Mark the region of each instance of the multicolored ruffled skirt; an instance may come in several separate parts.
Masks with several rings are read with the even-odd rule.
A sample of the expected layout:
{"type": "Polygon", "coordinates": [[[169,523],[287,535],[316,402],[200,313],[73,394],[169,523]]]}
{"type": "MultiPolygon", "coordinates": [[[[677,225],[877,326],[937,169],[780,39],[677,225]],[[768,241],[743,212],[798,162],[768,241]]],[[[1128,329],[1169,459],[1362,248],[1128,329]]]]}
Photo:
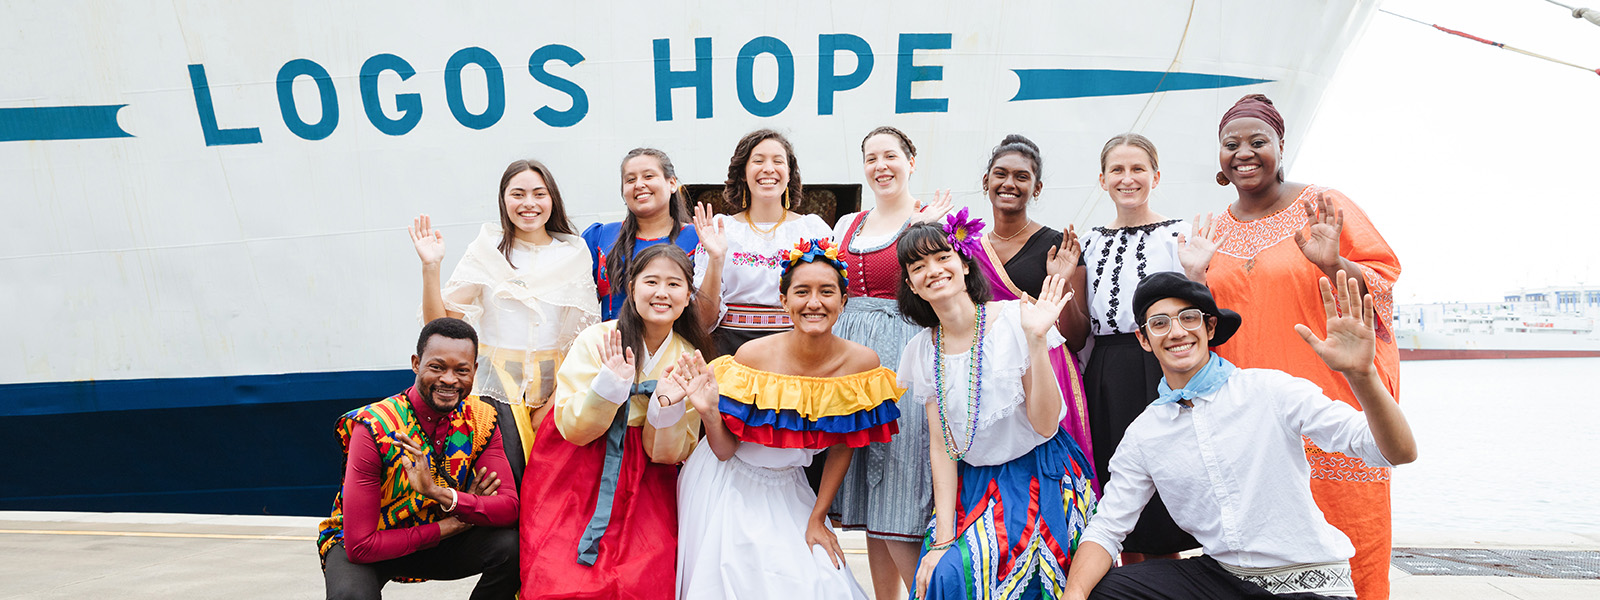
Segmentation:
{"type": "MultiPolygon", "coordinates": [[[[973,466],[961,461],[958,466],[960,510],[956,516],[957,541],[937,563],[927,590],[916,592],[915,597],[930,599],[990,599],[1061,598],[1070,561],[1096,501],[1091,482],[1093,467],[1069,434],[1059,429],[1056,435],[1023,456],[998,466],[973,466]]],[[[933,542],[934,530],[931,521],[924,542],[923,555],[933,542]]]]}

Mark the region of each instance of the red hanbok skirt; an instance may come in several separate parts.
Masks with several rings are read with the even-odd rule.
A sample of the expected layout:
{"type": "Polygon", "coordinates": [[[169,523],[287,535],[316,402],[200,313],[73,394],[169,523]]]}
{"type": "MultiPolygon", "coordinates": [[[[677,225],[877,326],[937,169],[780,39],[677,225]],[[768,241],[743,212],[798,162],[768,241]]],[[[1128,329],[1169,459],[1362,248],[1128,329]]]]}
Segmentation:
{"type": "Polygon", "coordinates": [[[567,441],[559,434],[553,417],[544,420],[532,448],[523,480],[519,523],[520,543],[521,599],[526,600],[549,598],[592,599],[674,599],[677,544],[676,482],[679,466],[651,463],[642,444],[642,427],[627,428],[620,474],[609,524],[599,543],[598,556],[592,567],[577,562],[579,541],[592,516],[596,504],[606,446],[604,437],[582,447],[567,441]]]}

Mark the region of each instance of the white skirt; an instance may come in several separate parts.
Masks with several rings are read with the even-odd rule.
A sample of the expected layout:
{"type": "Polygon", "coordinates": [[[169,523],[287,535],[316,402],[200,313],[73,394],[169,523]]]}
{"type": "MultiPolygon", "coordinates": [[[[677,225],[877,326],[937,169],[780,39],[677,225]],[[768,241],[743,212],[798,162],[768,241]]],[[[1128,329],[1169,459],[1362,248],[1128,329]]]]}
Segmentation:
{"type": "Polygon", "coordinates": [[[817,497],[807,484],[802,468],[768,469],[751,465],[736,457],[721,462],[703,439],[681,470],[678,481],[679,543],[677,566],[678,598],[695,600],[716,598],[739,599],[787,598],[803,599],[868,599],[846,566],[835,569],[825,550],[805,543],[806,526],[817,497]]]}

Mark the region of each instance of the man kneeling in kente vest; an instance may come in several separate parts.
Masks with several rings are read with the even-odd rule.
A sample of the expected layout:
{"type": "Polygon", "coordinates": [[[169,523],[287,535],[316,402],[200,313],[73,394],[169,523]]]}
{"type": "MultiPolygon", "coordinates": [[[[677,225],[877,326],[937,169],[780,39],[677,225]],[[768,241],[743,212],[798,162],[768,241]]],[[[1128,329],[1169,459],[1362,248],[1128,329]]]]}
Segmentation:
{"type": "Polygon", "coordinates": [[[1357,457],[1374,467],[1390,467],[1415,460],[1415,441],[1403,414],[1376,374],[1373,299],[1341,270],[1333,286],[1325,277],[1319,283],[1327,320],[1324,340],[1304,323],[1294,328],[1329,368],[1344,375],[1364,411],[1326,397],[1315,383],[1271,369],[1238,369],[1209,349],[1224,343],[1241,326],[1241,315],[1218,307],[1206,286],[1171,271],[1147,276],[1135,288],[1133,306],[1141,346],[1154,354],[1164,374],[1157,397],[1131,424],[1109,463],[1109,478],[1096,514],[1091,517],[1070,566],[1065,598],[1073,600],[1292,598],[1302,600],[1355,597],[1348,560],[1355,553],[1349,538],[1328,523],[1312,499],[1302,435],[1324,450],[1357,457]],[[1146,502],[1158,491],[1176,523],[1203,545],[1204,556],[1179,560],[1155,560],[1109,569],[1146,502]]]}
{"type": "Polygon", "coordinates": [[[472,327],[459,319],[443,318],[429,322],[422,330],[412,362],[416,384],[404,392],[342,415],[336,427],[346,455],[341,491],[335,500],[331,517],[323,522],[318,541],[329,599],[377,599],[386,581],[454,580],[482,573],[472,599],[513,598],[519,588],[517,538],[518,495],[514,485],[502,485],[498,474],[510,472],[493,407],[471,395],[479,343],[472,327]]]}

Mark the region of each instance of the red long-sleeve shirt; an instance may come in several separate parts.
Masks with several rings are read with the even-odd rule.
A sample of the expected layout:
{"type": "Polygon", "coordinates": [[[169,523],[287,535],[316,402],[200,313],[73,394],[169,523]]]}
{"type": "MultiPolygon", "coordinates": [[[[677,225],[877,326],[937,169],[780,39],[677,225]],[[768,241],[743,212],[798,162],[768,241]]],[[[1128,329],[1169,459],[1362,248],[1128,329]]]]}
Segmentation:
{"type": "MultiPolygon", "coordinates": [[[[349,561],[362,564],[392,559],[437,545],[440,540],[440,526],[436,523],[397,529],[377,530],[384,465],[373,435],[354,435],[350,437],[345,473],[342,484],[343,520],[343,540],[349,561]]],[[[457,506],[449,513],[473,525],[507,527],[517,523],[518,494],[502,444],[498,427],[474,462],[474,471],[481,467],[497,474],[503,483],[493,496],[476,496],[457,489],[457,506]]],[[[444,443],[449,423],[448,415],[441,415],[422,400],[413,387],[407,394],[422,431],[436,447],[444,443]]]]}

